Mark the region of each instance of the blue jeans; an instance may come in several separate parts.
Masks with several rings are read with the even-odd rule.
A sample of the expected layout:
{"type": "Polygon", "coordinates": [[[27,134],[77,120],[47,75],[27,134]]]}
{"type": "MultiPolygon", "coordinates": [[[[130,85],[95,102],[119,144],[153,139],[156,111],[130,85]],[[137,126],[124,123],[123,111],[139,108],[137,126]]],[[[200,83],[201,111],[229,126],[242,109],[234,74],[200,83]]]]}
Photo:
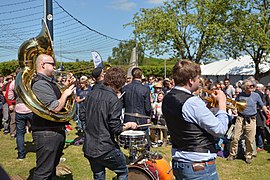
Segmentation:
{"type": "Polygon", "coordinates": [[[25,127],[28,119],[31,123],[32,119],[32,113],[25,114],[21,114],[16,112],[15,116],[16,126],[16,141],[18,152],[18,158],[23,159],[25,157],[26,151],[25,153],[24,140],[24,136],[26,131],[25,127]]]}
{"type": "Polygon", "coordinates": [[[205,163],[204,168],[203,170],[197,171],[195,172],[193,169],[192,163],[186,163],[175,161],[173,159],[172,163],[173,171],[174,177],[175,175],[176,180],[183,180],[181,179],[188,180],[218,180],[218,174],[216,170],[216,164],[209,165],[205,163]]]}
{"type": "Polygon", "coordinates": [[[59,163],[65,143],[65,132],[64,130],[60,131],[53,131],[45,130],[43,131],[33,131],[32,135],[33,135],[34,144],[36,153],[36,168],[34,171],[33,179],[35,180],[44,179],[49,179],[51,180],[54,175],[55,177],[56,171],[56,167],[59,163]]]}
{"type": "Polygon", "coordinates": [[[106,179],[105,174],[105,167],[115,172],[117,175],[118,180],[128,180],[128,169],[126,165],[126,160],[124,155],[121,151],[121,150],[116,148],[111,151],[97,158],[91,158],[86,156],[87,159],[89,160],[91,168],[93,172],[94,179],[97,180],[104,180],[106,179]]]}
{"type": "Polygon", "coordinates": [[[257,126],[256,129],[256,133],[255,137],[256,145],[258,148],[264,148],[264,135],[263,137],[264,132],[263,134],[264,129],[257,126]]]}

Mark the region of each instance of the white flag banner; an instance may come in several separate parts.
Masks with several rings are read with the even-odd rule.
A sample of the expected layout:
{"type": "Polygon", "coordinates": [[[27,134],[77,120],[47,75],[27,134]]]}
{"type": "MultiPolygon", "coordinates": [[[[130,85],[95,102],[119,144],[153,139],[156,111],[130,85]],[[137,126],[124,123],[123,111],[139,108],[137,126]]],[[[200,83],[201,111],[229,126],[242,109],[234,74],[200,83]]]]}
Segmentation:
{"type": "Polygon", "coordinates": [[[99,53],[95,51],[93,51],[91,52],[94,64],[95,69],[97,67],[102,67],[103,68],[102,58],[101,57],[99,53]]]}

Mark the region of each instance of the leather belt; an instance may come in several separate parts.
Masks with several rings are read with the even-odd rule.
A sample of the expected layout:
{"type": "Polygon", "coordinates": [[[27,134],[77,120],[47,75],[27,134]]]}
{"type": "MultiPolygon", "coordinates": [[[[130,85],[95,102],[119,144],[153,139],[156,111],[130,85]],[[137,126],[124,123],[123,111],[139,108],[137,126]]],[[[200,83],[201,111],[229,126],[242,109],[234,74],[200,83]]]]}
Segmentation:
{"type": "Polygon", "coordinates": [[[213,165],[216,164],[216,161],[214,160],[210,161],[200,162],[193,163],[193,165],[207,165],[205,164],[209,165],[213,165]]]}

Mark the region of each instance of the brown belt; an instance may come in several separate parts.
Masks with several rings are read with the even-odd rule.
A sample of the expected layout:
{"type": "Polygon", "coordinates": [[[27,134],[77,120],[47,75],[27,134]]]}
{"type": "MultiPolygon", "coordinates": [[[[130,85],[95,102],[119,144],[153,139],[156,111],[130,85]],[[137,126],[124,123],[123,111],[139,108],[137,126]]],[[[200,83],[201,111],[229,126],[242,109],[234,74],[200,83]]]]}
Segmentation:
{"type": "Polygon", "coordinates": [[[215,162],[217,161],[213,160],[212,161],[200,162],[193,163],[193,165],[207,165],[205,164],[212,165],[217,163],[215,162]]]}

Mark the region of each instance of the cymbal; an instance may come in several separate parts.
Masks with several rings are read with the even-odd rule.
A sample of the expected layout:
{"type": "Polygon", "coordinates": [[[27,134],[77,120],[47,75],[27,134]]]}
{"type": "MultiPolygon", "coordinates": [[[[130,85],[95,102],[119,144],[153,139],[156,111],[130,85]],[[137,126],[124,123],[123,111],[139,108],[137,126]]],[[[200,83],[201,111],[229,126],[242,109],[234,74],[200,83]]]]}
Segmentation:
{"type": "Polygon", "coordinates": [[[150,128],[155,129],[167,129],[167,127],[162,125],[151,125],[150,128]]]}
{"type": "Polygon", "coordinates": [[[137,113],[123,113],[126,115],[139,118],[146,118],[150,119],[152,117],[144,115],[137,113]]]}

